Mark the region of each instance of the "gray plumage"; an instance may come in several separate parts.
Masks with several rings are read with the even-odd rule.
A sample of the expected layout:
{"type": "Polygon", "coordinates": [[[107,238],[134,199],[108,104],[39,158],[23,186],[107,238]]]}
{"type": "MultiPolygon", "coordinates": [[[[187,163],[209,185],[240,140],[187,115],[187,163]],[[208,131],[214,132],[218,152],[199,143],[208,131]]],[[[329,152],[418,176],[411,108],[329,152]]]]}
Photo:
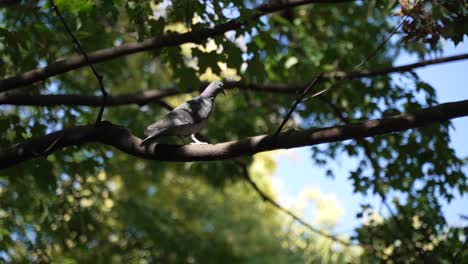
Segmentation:
{"type": "Polygon", "coordinates": [[[196,139],[194,135],[206,126],[213,107],[216,96],[220,93],[225,91],[222,89],[223,83],[219,81],[211,82],[200,95],[190,100],[185,102],[161,118],[161,119],[147,127],[144,133],[147,137],[141,142],[140,146],[149,144],[159,137],[162,136],[187,136],[191,135],[195,143],[205,143],[196,139]]]}

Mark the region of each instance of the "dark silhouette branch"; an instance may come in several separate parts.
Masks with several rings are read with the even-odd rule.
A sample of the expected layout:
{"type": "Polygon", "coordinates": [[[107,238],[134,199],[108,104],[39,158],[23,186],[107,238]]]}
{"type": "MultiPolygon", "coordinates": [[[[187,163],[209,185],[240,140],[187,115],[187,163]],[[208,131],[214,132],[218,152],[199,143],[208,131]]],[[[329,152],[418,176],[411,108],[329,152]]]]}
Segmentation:
{"type": "Polygon", "coordinates": [[[7,168],[42,155],[48,155],[69,146],[79,146],[91,143],[99,143],[111,146],[136,157],[152,160],[179,162],[224,160],[246,155],[251,155],[261,152],[279,149],[286,149],[361,138],[370,137],[401,131],[447,121],[451,119],[468,115],[468,100],[442,104],[417,111],[412,113],[381,119],[377,119],[349,125],[299,131],[292,130],[283,132],[276,136],[273,134],[263,135],[211,145],[181,145],[159,144],[155,143],[147,146],[139,146],[142,140],[135,136],[126,128],[106,122],[101,124],[72,127],[32,139],[5,149],[0,150],[0,168],[7,168]],[[55,142],[59,136],[59,141],[55,142]]]}
{"type": "Polygon", "coordinates": [[[350,79],[367,77],[371,77],[380,75],[384,75],[397,72],[405,72],[410,71],[414,69],[423,67],[431,65],[468,59],[468,54],[462,54],[435,59],[426,60],[415,63],[399,66],[394,67],[390,66],[391,67],[385,67],[374,70],[363,70],[351,72],[341,72],[339,71],[325,74],[325,78],[331,78],[350,79]]]}
{"type": "MultiPolygon", "coordinates": [[[[284,9],[301,5],[316,3],[329,3],[352,2],[355,0],[333,0],[329,1],[323,0],[287,0],[283,1],[275,1],[270,3],[262,4],[250,11],[250,18],[242,17],[223,23],[217,25],[212,28],[203,28],[180,34],[172,33],[157,37],[149,38],[141,42],[124,44],[117,47],[107,48],[88,53],[89,63],[97,63],[128,55],[140,52],[159,49],[164,47],[177,46],[186,43],[202,43],[208,39],[222,34],[228,31],[239,29],[250,21],[254,20],[264,15],[284,9]]],[[[83,55],[75,55],[54,62],[45,67],[32,70],[6,79],[0,80],[0,92],[3,92],[31,84],[84,66],[87,64],[86,59],[83,55]]]]}
{"type": "Polygon", "coordinates": [[[404,17],[400,22],[398,25],[394,26],[392,30],[388,36],[378,45],[376,49],[371,52],[362,62],[355,66],[352,72],[354,72],[358,70],[366,63],[373,58],[377,54],[380,49],[382,49],[391,38],[401,27],[405,22],[411,15],[413,12],[424,0],[420,0],[422,1],[417,2],[411,10],[404,17]]]}
{"type": "MultiPolygon", "coordinates": [[[[316,96],[320,94],[321,92],[308,98],[306,96],[312,88],[319,84],[323,80],[324,72],[321,72],[303,91],[296,99],[294,103],[286,115],[276,132],[275,135],[278,135],[282,130],[287,122],[291,117],[298,105],[302,102],[306,100],[316,96]]],[[[419,2],[402,20],[397,26],[393,28],[393,29],[383,42],[378,45],[378,47],[369,54],[366,57],[363,61],[354,67],[353,72],[357,71],[359,68],[376,55],[380,49],[382,49],[385,45],[395,33],[401,27],[408,17],[419,4],[419,2]]]]}
{"type": "Polygon", "coordinates": [[[324,72],[320,72],[317,76],[302,92],[296,99],[294,103],[286,115],[278,128],[275,133],[275,135],[278,135],[282,130],[283,129],[287,122],[291,117],[297,107],[303,100],[313,87],[314,87],[322,80],[324,72]]]}
{"type": "Polygon", "coordinates": [[[328,233],[312,226],[304,220],[289,210],[283,207],[272,198],[260,189],[260,188],[253,180],[250,176],[247,166],[242,161],[233,160],[242,170],[244,179],[246,180],[262,199],[263,201],[268,203],[291,217],[305,227],[314,233],[315,233],[328,238],[347,247],[352,246],[362,246],[356,243],[356,245],[328,233]]]}
{"type": "MultiPolygon", "coordinates": [[[[100,96],[75,94],[57,95],[32,95],[17,93],[12,94],[4,93],[0,95],[0,104],[18,105],[41,106],[56,106],[60,105],[75,106],[90,106],[97,107],[101,106],[102,101],[100,96]]],[[[124,93],[117,95],[109,95],[105,103],[106,106],[116,106],[129,104],[144,105],[150,103],[165,104],[163,100],[166,97],[183,93],[179,90],[174,88],[173,89],[151,90],[135,93],[124,93]]]]}
{"type": "MultiPolygon", "coordinates": [[[[300,224],[312,232],[329,239],[333,241],[343,245],[347,247],[356,246],[361,247],[365,250],[369,252],[374,253],[378,250],[373,246],[369,244],[355,244],[349,241],[343,240],[336,236],[314,227],[308,223],[303,219],[295,214],[291,211],[287,209],[282,206],[267,194],[261,190],[259,186],[255,183],[251,177],[246,164],[242,162],[237,160],[233,160],[242,170],[244,178],[247,182],[257,193],[264,202],[268,203],[279,210],[286,214],[295,220],[300,224]]],[[[385,255],[385,252],[380,252],[385,255]]]]}
{"type": "Polygon", "coordinates": [[[98,81],[102,96],[101,99],[100,109],[97,117],[96,122],[97,123],[101,122],[108,94],[104,87],[103,80],[103,76],[99,73],[97,71],[92,63],[91,63],[87,53],[86,53],[78,40],[72,32],[66,23],[62,15],[53,0],[49,0],[53,9],[59,18],[61,22],[77,47],[79,51],[82,55],[86,63],[90,68],[98,81]]]}
{"type": "MultiPolygon", "coordinates": [[[[59,105],[80,106],[100,106],[101,100],[101,96],[84,95],[78,94],[56,95],[33,95],[17,93],[0,93],[0,104],[42,106],[55,106],[59,105]]],[[[364,70],[356,72],[332,72],[324,74],[324,78],[333,78],[344,79],[363,78],[389,74],[391,73],[411,71],[418,68],[433,65],[461,60],[468,59],[468,54],[463,54],[441,58],[421,61],[416,63],[393,67],[385,67],[372,70],[364,70]]],[[[105,106],[116,106],[130,104],[144,105],[153,102],[159,103],[161,99],[165,97],[179,94],[184,92],[176,88],[159,90],[151,90],[134,93],[126,93],[118,95],[109,95],[105,106]]],[[[247,83],[240,81],[227,81],[224,87],[228,89],[238,88],[244,90],[284,94],[296,94],[304,89],[307,85],[299,84],[261,84],[247,83]]],[[[199,87],[194,87],[185,92],[193,92],[206,86],[208,84],[204,83],[199,87]]]]}
{"type": "Polygon", "coordinates": [[[18,5],[20,4],[21,0],[0,0],[0,8],[3,7],[8,7],[18,5]]]}

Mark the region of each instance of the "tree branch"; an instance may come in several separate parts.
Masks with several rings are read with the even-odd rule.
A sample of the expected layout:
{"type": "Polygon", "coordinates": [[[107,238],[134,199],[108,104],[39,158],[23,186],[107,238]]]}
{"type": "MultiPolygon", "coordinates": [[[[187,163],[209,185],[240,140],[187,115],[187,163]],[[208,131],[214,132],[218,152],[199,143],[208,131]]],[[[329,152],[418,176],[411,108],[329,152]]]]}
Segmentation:
{"type": "Polygon", "coordinates": [[[431,124],[447,121],[451,119],[468,115],[468,100],[464,100],[430,107],[408,114],[404,114],[388,118],[371,120],[356,124],[298,131],[292,130],[280,133],[277,137],[273,134],[263,135],[211,145],[186,145],[154,144],[140,147],[141,139],[133,135],[126,128],[106,122],[101,124],[72,127],[17,144],[7,149],[0,150],[0,168],[7,168],[42,155],[47,155],[69,146],[79,146],[90,143],[99,143],[112,146],[131,155],[146,159],[153,160],[177,162],[223,160],[246,155],[251,155],[261,152],[279,149],[286,149],[361,138],[369,137],[416,128],[431,124]]]}
{"type": "Polygon", "coordinates": [[[96,123],[101,122],[108,94],[104,87],[103,80],[103,75],[97,72],[94,66],[90,61],[88,56],[78,40],[72,32],[66,23],[62,15],[57,6],[53,0],[49,0],[53,9],[59,18],[61,22],[72,39],[72,40],[77,47],[79,51],[82,55],[87,65],[89,66],[97,80],[102,94],[100,108],[96,121],[96,123]]]}
{"type": "MultiPolygon", "coordinates": [[[[4,93],[0,95],[0,104],[18,105],[41,106],[56,106],[60,105],[77,106],[90,106],[97,107],[101,106],[102,100],[101,96],[75,94],[57,95],[32,95],[17,93],[10,94],[4,93]]],[[[117,95],[109,95],[105,103],[106,106],[116,106],[129,104],[144,105],[153,102],[160,104],[165,97],[180,94],[183,92],[174,88],[171,89],[151,90],[135,93],[124,93],[117,95]]]]}
{"type": "MultiPolygon", "coordinates": [[[[325,72],[321,72],[312,82],[311,84],[306,87],[303,91],[296,99],[296,100],[290,109],[275,133],[276,136],[281,132],[283,128],[292,115],[299,104],[307,99],[305,97],[309,91],[323,79],[324,73],[325,72]]],[[[387,36],[383,42],[379,44],[377,48],[371,53],[359,64],[351,71],[353,72],[359,70],[359,68],[376,55],[379,50],[385,46],[385,45],[395,33],[403,24],[413,11],[420,3],[419,1],[411,10],[409,14],[406,15],[398,25],[394,27],[390,34],[387,36]]],[[[317,94],[311,97],[314,97],[327,90],[327,89],[317,94]]]]}
{"type": "Polygon", "coordinates": [[[394,67],[390,66],[391,67],[385,67],[374,70],[365,70],[350,72],[341,72],[339,71],[326,74],[325,75],[326,78],[334,78],[351,79],[356,78],[371,77],[381,75],[385,75],[390,73],[401,72],[405,72],[410,71],[414,69],[431,65],[461,60],[468,59],[468,54],[461,54],[459,55],[451,56],[435,59],[426,60],[415,63],[394,67]]]}
{"type": "MultiPolygon", "coordinates": [[[[283,212],[291,217],[305,227],[314,233],[315,233],[328,238],[347,247],[352,246],[362,246],[358,244],[356,245],[349,242],[339,238],[336,236],[325,232],[312,226],[304,220],[296,215],[291,211],[283,207],[271,197],[261,190],[259,186],[255,183],[251,177],[247,167],[243,162],[235,160],[234,162],[240,167],[242,168],[243,176],[245,180],[246,180],[262,199],[264,201],[270,204],[279,210],[283,212]]],[[[369,247],[364,247],[367,248],[369,247]]]]}
{"type": "MultiPolygon", "coordinates": [[[[80,106],[100,106],[101,96],[88,96],[79,94],[57,95],[32,95],[17,93],[0,93],[0,104],[42,106],[55,106],[59,105],[80,106]]],[[[354,72],[343,72],[339,71],[335,72],[325,73],[323,78],[333,78],[344,79],[363,78],[399,72],[407,72],[419,68],[444,63],[468,59],[468,54],[462,54],[460,55],[450,56],[431,60],[427,60],[395,67],[385,67],[372,70],[365,70],[354,72]]],[[[183,91],[173,88],[160,90],[151,90],[134,93],[126,93],[118,95],[109,95],[105,106],[116,106],[130,104],[144,105],[153,102],[158,102],[165,97],[183,93],[183,91]]],[[[230,81],[225,83],[225,89],[239,88],[243,90],[284,94],[296,94],[300,91],[303,91],[306,85],[300,84],[261,84],[247,83],[240,81],[230,81]]],[[[205,83],[200,86],[188,90],[185,92],[192,92],[198,89],[201,89],[207,85],[205,83]]]]}
{"type": "Polygon", "coordinates": [[[7,7],[20,4],[21,1],[19,0],[0,0],[0,7],[7,7]]]}
{"type": "MultiPolygon", "coordinates": [[[[217,36],[229,31],[238,29],[247,24],[249,20],[242,17],[217,25],[212,28],[206,28],[194,30],[186,33],[180,34],[171,33],[158,37],[149,38],[141,42],[124,44],[117,47],[107,48],[88,53],[89,63],[97,63],[132,54],[145,51],[159,49],[164,47],[177,46],[186,43],[201,43],[209,38],[217,36]]],[[[0,92],[3,92],[24,86],[85,66],[87,64],[85,56],[79,55],[74,55],[67,58],[56,61],[43,68],[39,68],[8,78],[0,80],[0,92]]],[[[251,10],[251,21],[264,15],[278,11],[287,8],[314,3],[329,3],[352,2],[355,0],[286,0],[284,1],[277,1],[270,3],[263,4],[251,10]]]]}
{"type": "MultiPolygon", "coordinates": [[[[396,214],[388,202],[383,188],[380,181],[381,179],[381,167],[378,163],[377,159],[372,155],[373,153],[371,147],[366,139],[362,138],[355,139],[363,147],[364,153],[373,168],[374,178],[375,191],[380,197],[383,203],[389,212],[391,217],[397,226],[398,230],[404,231],[400,233],[396,232],[395,236],[400,237],[408,244],[406,249],[416,250],[421,253],[421,248],[414,245],[411,239],[411,235],[407,231],[405,226],[401,223],[396,214]]],[[[322,96],[319,96],[319,99],[325,103],[343,123],[348,124],[348,125],[352,123],[345,113],[345,110],[340,107],[329,100],[322,96]]]]}
{"type": "Polygon", "coordinates": [[[302,101],[312,88],[316,85],[322,80],[324,73],[322,72],[317,75],[317,76],[303,91],[296,99],[294,103],[286,115],[278,128],[275,133],[275,135],[278,135],[282,130],[286,124],[287,122],[291,117],[293,113],[297,107],[302,101]]]}
{"type": "Polygon", "coordinates": [[[378,45],[376,49],[375,49],[360,63],[354,67],[352,72],[354,72],[358,70],[367,62],[373,58],[377,54],[380,49],[382,49],[391,38],[401,27],[405,22],[411,15],[413,12],[424,0],[420,0],[422,1],[416,3],[400,22],[399,24],[395,26],[387,37],[378,45]]]}

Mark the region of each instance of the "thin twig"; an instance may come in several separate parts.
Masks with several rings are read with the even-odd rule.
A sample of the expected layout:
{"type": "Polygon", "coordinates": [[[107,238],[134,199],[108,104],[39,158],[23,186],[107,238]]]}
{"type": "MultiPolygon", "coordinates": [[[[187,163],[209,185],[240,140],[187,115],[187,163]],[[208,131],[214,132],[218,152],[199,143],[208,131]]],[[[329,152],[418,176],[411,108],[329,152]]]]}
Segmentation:
{"type": "MultiPolygon", "coordinates": [[[[373,246],[369,244],[354,244],[339,238],[336,236],[325,232],[319,229],[315,228],[309,224],[304,220],[289,210],[283,207],[271,197],[262,191],[256,183],[252,179],[245,163],[236,159],[231,160],[237,165],[241,167],[243,172],[243,176],[245,179],[263,200],[291,217],[309,230],[319,235],[327,238],[344,246],[349,247],[354,246],[361,247],[369,252],[377,253],[375,252],[379,251],[373,246]]],[[[382,251],[381,254],[388,256],[389,255],[382,251]]]]}
{"type": "Polygon", "coordinates": [[[53,147],[62,139],[63,135],[64,134],[60,134],[57,138],[57,139],[52,142],[52,144],[51,144],[43,151],[43,155],[47,156],[47,154],[52,148],[53,147]]]}
{"type": "Polygon", "coordinates": [[[279,135],[287,122],[291,117],[293,113],[297,107],[303,100],[305,97],[313,87],[319,83],[323,77],[324,73],[325,72],[321,72],[303,91],[296,100],[291,108],[285,117],[275,133],[275,135],[279,135]]]}
{"type": "Polygon", "coordinates": [[[324,93],[330,89],[331,88],[327,88],[325,89],[320,91],[314,94],[313,95],[306,98],[300,101],[303,102],[304,102],[308,100],[318,96],[322,94],[323,93],[324,93]]]}
{"type": "Polygon", "coordinates": [[[242,162],[238,160],[233,159],[233,162],[242,168],[244,178],[252,187],[264,201],[269,203],[281,211],[282,211],[294,219],[307,228],[311,231],[320,235],[326,237],[347,247],[352,246],[362,246],[360,245],[356,245],[349,242],[341,239],[333,235],[327,233],[319,229],[315,228],[289,210],[283,207],[269,196],[260,189],[258,185],[254,182],[250,176],[247,166],[242,162]]]}
{"type": "Polygon", "coordinates": [[[76,45],[79,51],[80,52],[81,52],[84,57],[86,62],[91,69],[93,73],[97,79],[99,83],[100,88],[102,95],[102,101],[100,109],[96,120],[96,124],[101,122],[108,94],[104,87],[103,80],[103,75],[97,72],[97,71],[92,63],[91,63],[87,54],[82,47],[80,43],[76,37],[74,35],[66,23],[62,15],[53,0],[49,0],[54,10],[68,33],[71,37],[73,41],[76,45]]]}
{"type": "Polygon", "coordinates": [[[423,0],[419,2],[411,9],[411,10],[402,20],[397,26],[393,28],[393,29],[390,33],[378,47],[374,50],[360,63],[356,66],[353,68],[352,72],[356,71],[376,55],[379,50],[383,48],[393,35],[399,30],[406,20],[419,5],[421,3],[425,1],[423,0]]]}
{"type": "MultiPolygon", "coordinates": [[[[377,54],[378,51],[383,48],[392,36],[396,33],[406,20],[412,13],[417,6],[425,0],[417,3],[413,8],[402,20],[397,26],[393,28],[393,29],[383,42],[379,44],[377,48],[372,52],[360,63],[355,67],[352,72],[357,70],[368,61],[377,54]]],[[[324,76],[324,72],[322,72],[316,78],[303,92],[297,99],[278,128],[275,135],[278,135],[282,130],[288,120],[290,119],[298,104],[302,102],[305,96],[309,91],[313,87],[317,84],[322,80],[324,76]]]]}

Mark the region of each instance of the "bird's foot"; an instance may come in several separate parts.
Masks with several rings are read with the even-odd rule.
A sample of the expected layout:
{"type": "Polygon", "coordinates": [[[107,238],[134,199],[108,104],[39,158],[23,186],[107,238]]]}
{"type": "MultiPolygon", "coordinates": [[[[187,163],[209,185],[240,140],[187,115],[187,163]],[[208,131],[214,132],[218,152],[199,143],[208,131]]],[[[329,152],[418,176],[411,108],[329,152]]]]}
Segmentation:
{"type": "Polygon", "coordinates": [[[191,138],[193,141],[194,142],[190,143],[191,145],[194,144],[209,144],[206,142],[204,142],[197,139],[193,133],[191,136],[191,138]]]}
{"type": "Polygon", "coordinates": [[[190,145],[203,145],[208,144],[210,143],[199,141],[197,142],[191,142],[190,145]]]}

